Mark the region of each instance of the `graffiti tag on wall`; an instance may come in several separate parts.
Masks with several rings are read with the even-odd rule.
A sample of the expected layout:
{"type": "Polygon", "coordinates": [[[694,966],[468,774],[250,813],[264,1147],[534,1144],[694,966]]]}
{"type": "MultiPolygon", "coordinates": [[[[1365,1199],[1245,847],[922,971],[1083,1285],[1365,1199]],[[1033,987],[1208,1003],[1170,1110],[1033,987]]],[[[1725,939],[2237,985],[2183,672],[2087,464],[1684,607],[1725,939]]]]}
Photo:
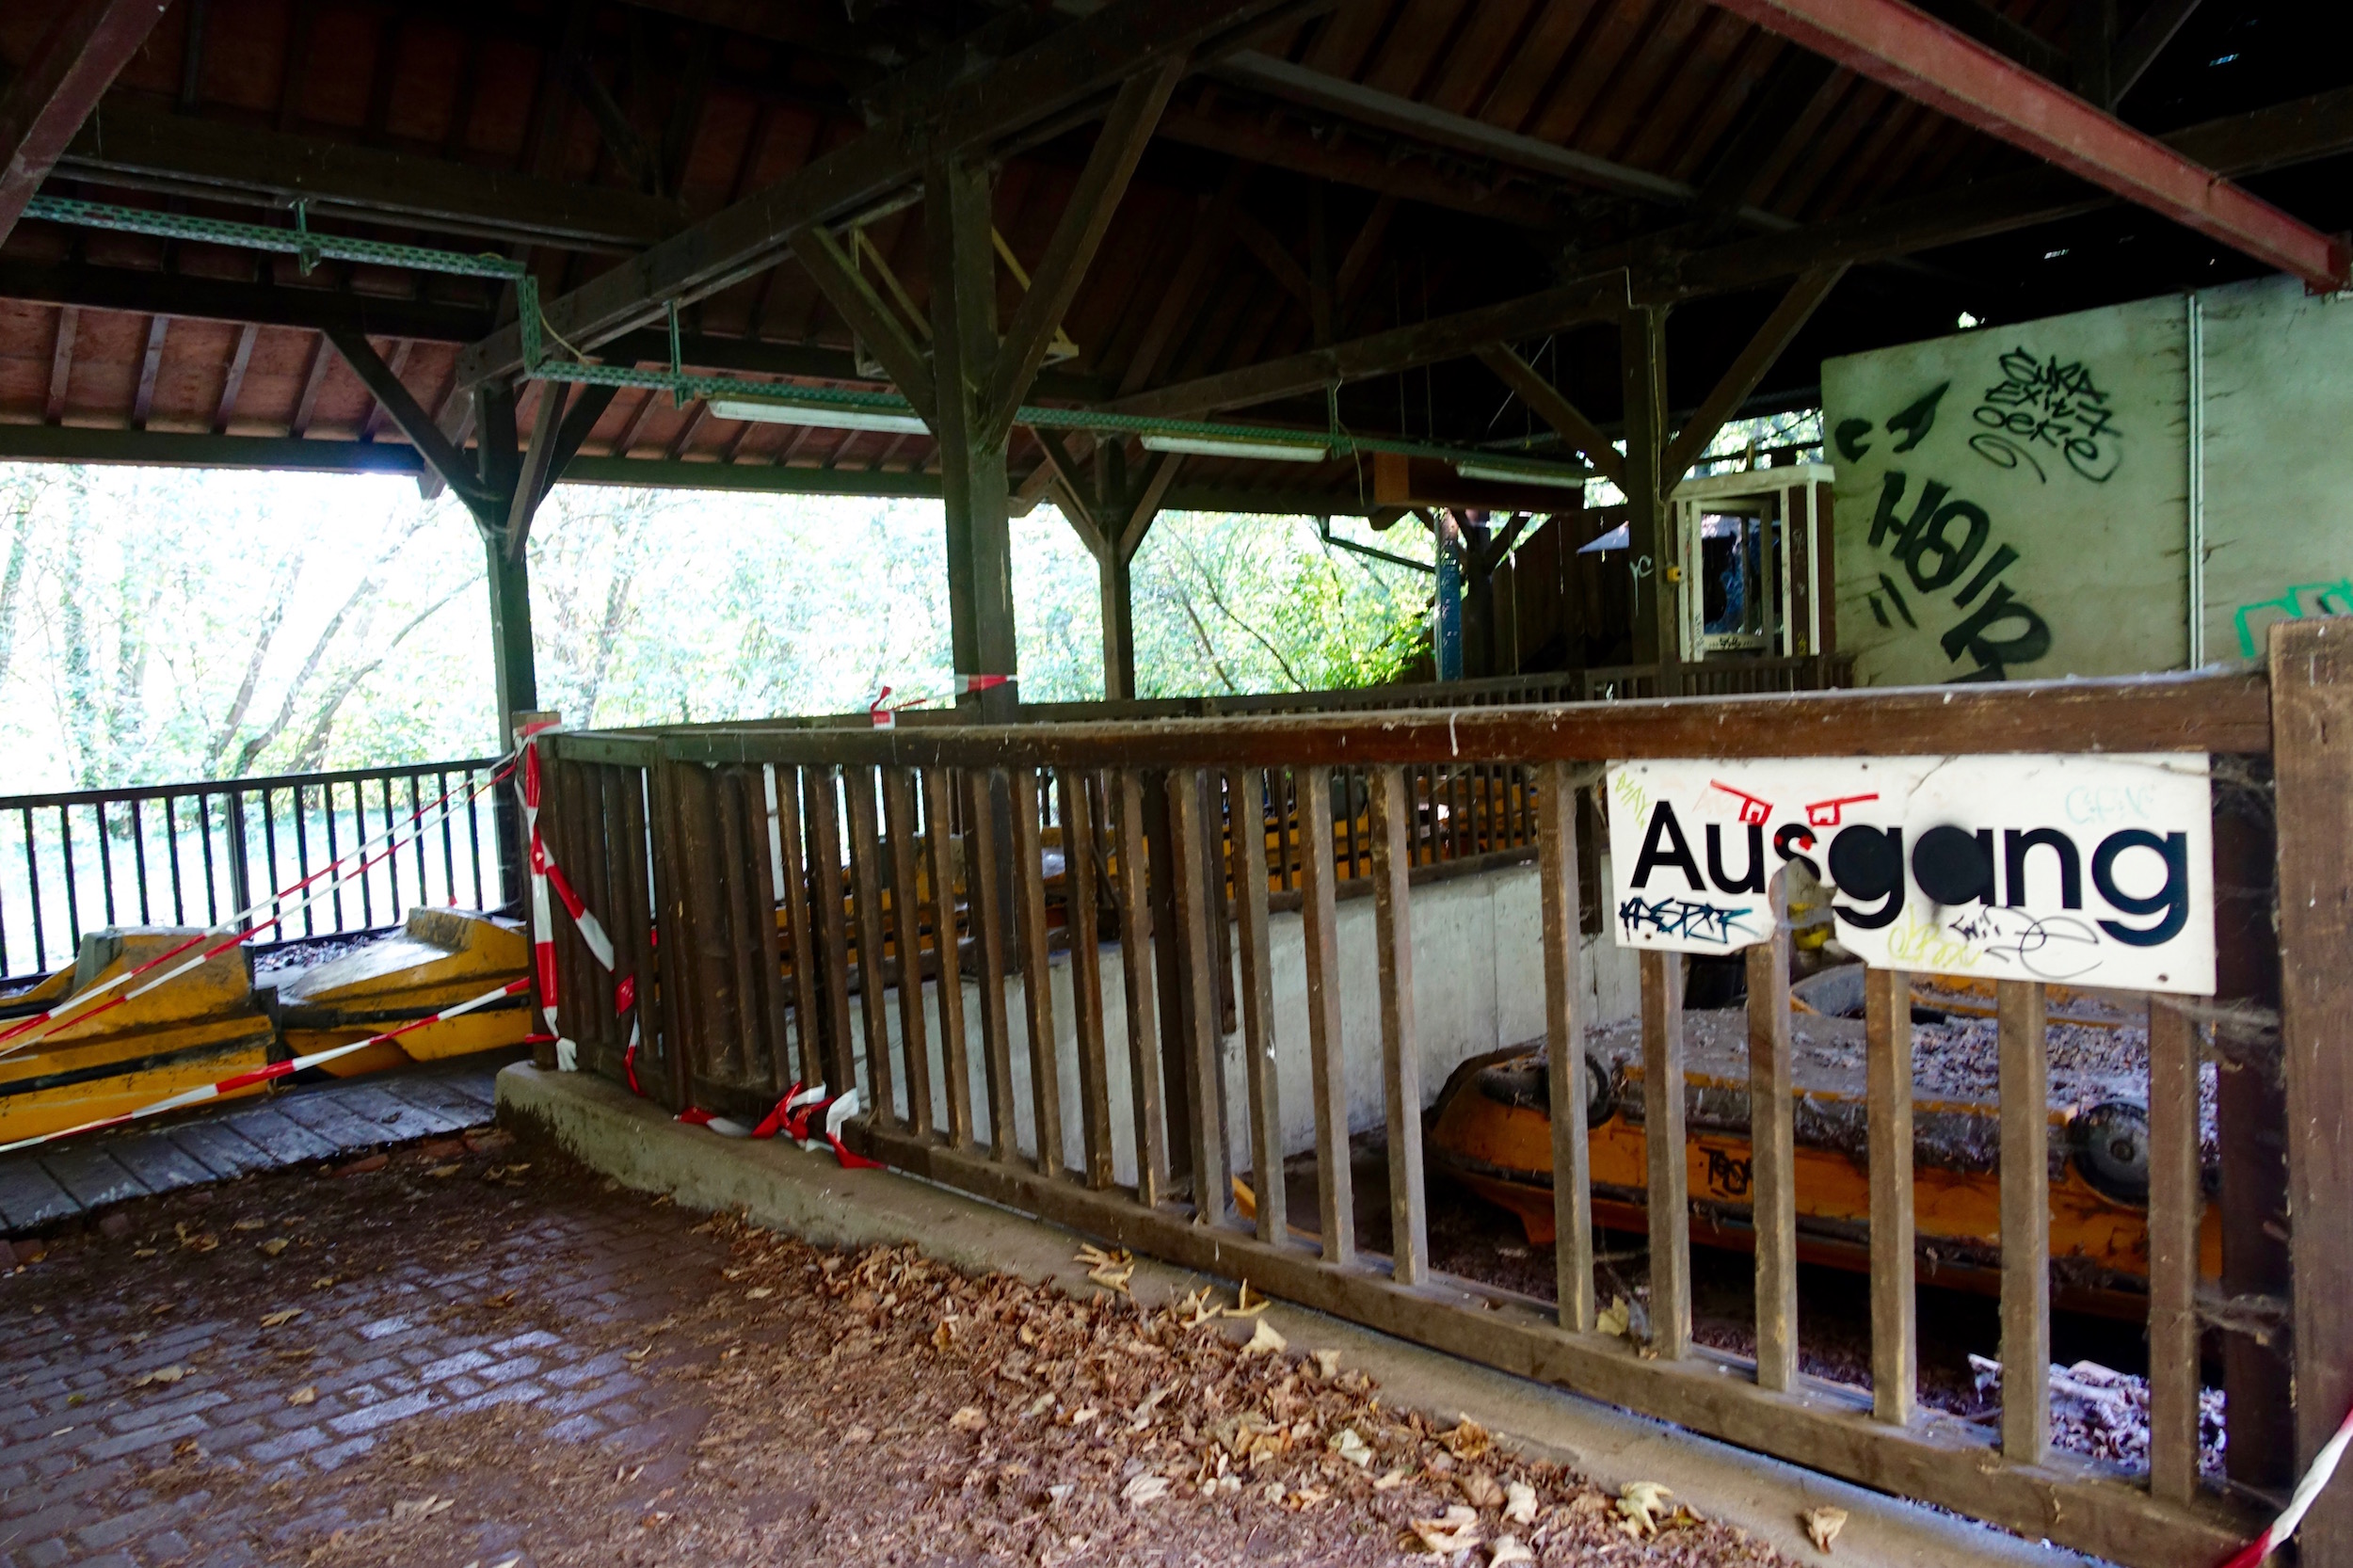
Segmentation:
{"type": "Polygon", "coordinates": [[[2293,584],[2277,598],[2243,604],[2236,610],[2234,620],[2242,658],[2252,660],[2260,656],[2256,621],[2263,616],[2265,627],[2277,621],[2332,616],[2353,616],[2353,578],[2342,577],[2334,582],[2293,584]]]}
{"type": "Polygon", "coordinates": [[[2001,381],[1986,390],[1972,416],[1984,428],[1971,437],[1970,448],[2003,469],[2030,468],[2043,483],[2049,482],[2044,458],[2062,460],[2075,473],[2099,485],[2113,478],[2122,460],[2122,434],[2115,428],[2110,395],[2098,387],[2089,368],[2079,361],[2062,362],[2056,354],[2040,359],[2021,346],[2000,356],[2001,381]]]}
{"type": "Polygon", "coordinates": [[[2207,758],[2154,754],[1807,759],[1733,762],[1676,760],[1611,763],[1609,793],[1613,907],[1623,946],[1686,952],[1725,953],[1764,940],[1770,929],[1769,876],[1793,864],[1831,889],[1837,940],[1870,966],[2204,995],[2214,986],[2214,912],[2207,758]]]}

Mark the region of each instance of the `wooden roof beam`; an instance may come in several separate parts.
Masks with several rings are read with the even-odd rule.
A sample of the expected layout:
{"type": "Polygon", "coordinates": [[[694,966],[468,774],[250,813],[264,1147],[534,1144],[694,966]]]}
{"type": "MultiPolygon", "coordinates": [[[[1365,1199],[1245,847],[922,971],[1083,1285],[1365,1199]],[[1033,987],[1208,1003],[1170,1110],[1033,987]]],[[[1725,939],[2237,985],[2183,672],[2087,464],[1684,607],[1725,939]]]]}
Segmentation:
{"type": "MultiPolygon", "coordinates": [[[[768,266],[796,232],[883,199],[920,175],[927,164],[980,152],[1042,120],[1073,108],[1136,75],[1188,57],[1200,48],[1229,43],[1241,30],[1281,21],[1301,0],[1116,0],[996,65],[956,81],[936,96],[884,116],[860,137],[812,161],[793,174],[713,216],[543,307],[549,326],[568,342],[587,349],[658,316],[667,302],[690,303],[768,266]]],[[[457,381],[467,387],[521,369],[520,329],[510,325],[461,355],[457,381]]]]}
{"type": "Polygon", "coordinates": [[[1901,0],[1714,0],[1717,5],[1887,87],[2079,177],[2302,280],[2315,291],[2333,292],[2346,283],[2349,263],[2346,248],[2169,147],[1901,0]]]}
{"type": "Polygon", "coordinates": [[[169,0],[85,0],[58,14],[0,100],[0,243],[7,239],[25,207],[114,78],[143,44],[169,0]]]}

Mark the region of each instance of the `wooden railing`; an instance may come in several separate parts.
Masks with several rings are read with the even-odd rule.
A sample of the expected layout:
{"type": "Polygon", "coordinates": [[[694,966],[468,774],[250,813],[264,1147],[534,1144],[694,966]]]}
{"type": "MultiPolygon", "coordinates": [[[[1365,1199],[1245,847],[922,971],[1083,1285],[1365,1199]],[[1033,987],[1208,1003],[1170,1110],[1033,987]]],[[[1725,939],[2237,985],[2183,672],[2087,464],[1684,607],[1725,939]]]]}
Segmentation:
{"type": "MultiPolygon", "coordinates": [[[[870,1112],[850,1128],[854,1147],[895,1168],[1431,1346],[1661,1417],[1752,1448],[2131,1564],[2211,1564],[2229,1553],[2353,1396],[2353,1257],[2342,1240],[2353,1188],[2343,1018],[2353,1015],[2353,935],[2343,913],[2353,803],[2353,661],[2306,658],[2300,643],[2263,676],[2208,676],[1707,699],[991,728],[774,728],[551,737],[545,828],[583,892],[617,933],[645,1013],[639,1079],[668,1102],[756,1113],[794,1080],[861,1084],[870,1112]],[[1752,961],[1758,1354],[1733,1356],[1691,1342],[1679,961],[1646,953],[1639,966],[1650,1161],[1650,1341],[1640,1348],[1596,1328],[1580,1041],[1578,798],[1604,760],[2095,751],[2218,753],[2265,804],[2217,826],[2218,884],[2278,904],[2224,914],[2225,1004],[2150,1006],[2152,1464],[2134,1474],[2048,1447],[2049,1272],[2041,988],[2005,985],[2001,1012],[2004,1412],[1997,1431],[1917,1406],[1906,977],[1879,972],[1868,988],[1871,1393],[1799,1375],[1785,955],[1768,945],[1752,961]],[[1559,1235],[1557,1304],[1437,1273],[1430,1264],[1420,1140],[1428,1095],[1415,1003],[1413,863],[1437,778],[1495,778],[1473,816],[1533,835],[1542,901],[1541,937],[1524,958],[1545,1000],[1559,1235]],[[2199,1294],[2199,1060],[2209,1026],[2224,1059],[2271,1068],[2223,1091],[2224,1301],[2199,1294]],[[1354,1237],[1345,1065],[1379,1052],[1392,1244],[1374,1255],[1354,1237]],[[1370,882],[1379,991],[1375,1037],[1342,1038],[1340,884],[1349,871],[1370,882]],[[1257,1179],[1255,1220],[1238,1221],[1229,1178],[1282,1168],[1285,1091],[1312,1095],[1316,1213],[1288,1213],[1281,1180],[1257,1179]],[[2228,1370],[2230,1482],[2200,1476],[2200,1341],[2212,1329],[2228,1370]],[[1273,854],[1296,869],[1299,974],[1275,974],[1273,854]],[[1220,1135],[1227,1065],[1245,1076],[1247,1112],[1220,1135]],[[1273,1038],[1277,992],[1305,996],[1305,1030],[1273,1038]],[[1214,911],[1232,900],[1235,964],[1220,961],[1214,911]],[[1235,1018],[1222,1017],[1220,974],[1237,980],[1235,1018]],[[2284,1016],[2262,976],[2286,972],[2284,1016]],[[2249,838],[2276,811],[2278,846],[2249,838]]],[[[617,1075],[628,1026],[576,936],[559,924],[564,1014],[584,1031],[584,1064],[617,1075]]],[[[2341,1562],[2342,1513],[2313,1517],[2315,1560],[2341,1562]]]]}

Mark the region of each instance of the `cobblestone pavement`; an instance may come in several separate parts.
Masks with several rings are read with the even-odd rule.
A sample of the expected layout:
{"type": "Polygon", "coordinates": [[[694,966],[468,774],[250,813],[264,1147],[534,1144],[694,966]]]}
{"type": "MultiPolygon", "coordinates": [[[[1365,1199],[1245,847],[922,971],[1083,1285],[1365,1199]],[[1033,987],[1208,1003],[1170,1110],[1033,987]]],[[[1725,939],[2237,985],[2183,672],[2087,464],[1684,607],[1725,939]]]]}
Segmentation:
{"type": "MultiPolygon", "coordinates": [[[[312,1546],[383,1510],[376,1496],[344,1498],[334,1479],[406,1428],[505,1405],[529,1407],[543,1438],[648,1451],[689,1444],[703,1421],[691,1384],[655,1382],[618,1345],[710,1288],[726,1249],[674,1211],[511,1148],[506,1133],[488,1132],[372,1157],[328,1176],[316,1166],[142,1201],[47,1245],[14,1243],[35,1260],[0,1278],[0,1560],[6,1565],[302,1562],[312,1546]]],[[[478,1545],[490,1562],[523,1544],[532,1510],[484,1527],[478,1545]]]]}
{"type": "Polygon", "coordinates": [[[264,1563],[320,1568],[729,1568],[776,1564],[1268,1567],[1425,1561],[1720,1565],[1780,1560],[1762,1544],[1654,1497],[1608,1497],[1567,1470],[1511,1454],[1476,1428],[1386,1410],[1372,1382],[1313,1346],[1289,1346],[1247,1304],[1212,1292],[1146,1304],[1126,1295],[1126,1259],[1097,1253],[1090,1300],[1005,1275],[968,1278],[904,1248],[840,1254],[621,1191],[549,1150],[490,1131],[137,1201],[23,1254],[0,1290],[0,1567],[264,1563]]]}

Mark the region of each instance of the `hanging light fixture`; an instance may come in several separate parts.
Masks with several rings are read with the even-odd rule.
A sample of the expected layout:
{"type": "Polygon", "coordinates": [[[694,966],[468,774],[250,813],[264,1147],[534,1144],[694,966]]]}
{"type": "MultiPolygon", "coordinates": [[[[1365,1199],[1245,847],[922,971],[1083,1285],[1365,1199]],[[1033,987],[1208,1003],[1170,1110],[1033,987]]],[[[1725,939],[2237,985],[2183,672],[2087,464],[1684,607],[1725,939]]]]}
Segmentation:
{"type": "Polygon", "coordinates": [[[825,403],[728,397],[712,399],[708,407],[715,418],[787,424],[809,427],[899,434],[930,434],[929,426],[917,415],[825,403]]]}
{"type": "Polygon", "coordinates": [[[1205,435],[1146,433],[1140,438],[1143,448],[1150,452],[1240,458],[1310,463],[1325,460],[1330,454],[1327,445],[1262,439],[1241,439],[1205,435]]]}

